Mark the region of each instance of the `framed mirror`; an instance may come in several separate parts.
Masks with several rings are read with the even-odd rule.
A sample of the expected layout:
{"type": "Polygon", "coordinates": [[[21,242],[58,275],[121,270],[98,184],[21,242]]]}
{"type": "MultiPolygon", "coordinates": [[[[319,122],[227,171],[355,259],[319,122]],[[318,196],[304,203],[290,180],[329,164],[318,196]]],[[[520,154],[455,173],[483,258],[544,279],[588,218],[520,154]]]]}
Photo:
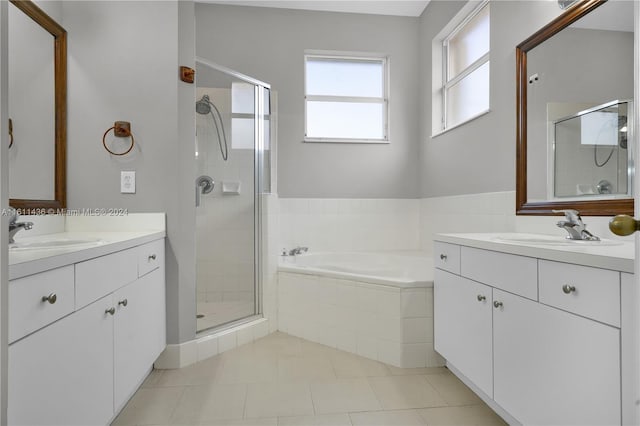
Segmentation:
{"type": "Polygon", "coordinates": [[[632,182],[634,170],[633,151],[638,147],[633,133],[634,85],[634,2],[597,0],[580,0],[557,18],[528,38],[516,47],[516,112],[517,116],[516,215],[552,215],[554,209],[576,209],[583,215],[599,215],[634,214],[632,182]]]}
{"type": "MultiPolygon", "coordinates": [[[[9,204],[25,214],[53,213],[66,207],[66,147],[67,47],[66,30],[50,15],[30,0],[10,0],[9,13],[9,115],[10,147],[8,151],[9,161],[9,204]]],[[[61,8],[60,2],[48,2],[42,7],[61,8]]]]}

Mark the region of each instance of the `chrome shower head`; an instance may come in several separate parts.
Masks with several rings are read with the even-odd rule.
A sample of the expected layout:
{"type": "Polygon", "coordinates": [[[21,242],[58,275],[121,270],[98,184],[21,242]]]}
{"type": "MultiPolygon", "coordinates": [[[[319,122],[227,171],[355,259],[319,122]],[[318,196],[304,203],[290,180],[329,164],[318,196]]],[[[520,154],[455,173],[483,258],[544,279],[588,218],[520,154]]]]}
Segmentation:
{"type": "Polygon", "coordinates": [[[206,115],[210,113],[211,111],[210,100],[209,96],[205,94],[200,100],[196,101],[196,112],[202,115],[206,115]]]}

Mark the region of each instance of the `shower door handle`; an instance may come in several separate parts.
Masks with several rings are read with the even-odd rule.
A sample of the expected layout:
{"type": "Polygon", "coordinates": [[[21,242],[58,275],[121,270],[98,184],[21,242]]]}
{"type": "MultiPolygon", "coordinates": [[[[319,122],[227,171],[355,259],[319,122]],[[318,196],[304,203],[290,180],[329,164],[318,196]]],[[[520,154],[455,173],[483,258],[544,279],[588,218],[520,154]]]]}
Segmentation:
{"type": "Polygon", "coordinates": [[[200,206],[201,199],[201,195],[208,194],[214,189],[215,183],[211,177],[206,175],[200,175],[196,180],[195,191],[196,189],[196,207],[200,206]]]}

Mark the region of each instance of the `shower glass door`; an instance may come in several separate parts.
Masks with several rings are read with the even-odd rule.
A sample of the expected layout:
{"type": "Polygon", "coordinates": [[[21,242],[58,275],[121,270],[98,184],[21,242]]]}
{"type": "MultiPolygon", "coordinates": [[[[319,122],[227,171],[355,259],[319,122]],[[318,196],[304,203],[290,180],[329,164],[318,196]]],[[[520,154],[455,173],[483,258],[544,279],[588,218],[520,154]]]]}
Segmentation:
{"type": "Polygon", "coordinates": [[[264,182],[269,166],[265,159],[265,127],[269,114],[264,107],[269,105],[269,85],[198,58],[196,70],[197,81],[196,120],[196,157],[197,179],[194,185],[199,203],[196,209],[197,333],[238,322],[260,314],[260,295],[261,193],[268,190],[268,182],[264,182]]]}

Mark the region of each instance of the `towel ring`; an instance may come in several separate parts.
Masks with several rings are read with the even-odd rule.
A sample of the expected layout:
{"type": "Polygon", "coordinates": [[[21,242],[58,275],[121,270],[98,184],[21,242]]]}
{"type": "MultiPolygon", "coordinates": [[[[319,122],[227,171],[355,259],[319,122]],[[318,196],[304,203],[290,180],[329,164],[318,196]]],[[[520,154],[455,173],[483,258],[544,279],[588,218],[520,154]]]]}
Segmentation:
{"type": "Polygon", "coordinates": [[[14,142],[13,127],[12,119],[10,117],[8,120],[8,132],[10,137],[10,141],[8,147],[9,148],[11,148],[14,142]]]}
{"type": "Polygon", "coordinates": [[[134,137],[130,129],[130,123],[122,121],[115,122],[113,127],[110,128],[104,133],[102,142],[105,149],[107,151],[112,155],[117,156],[122,156],[127,154],[133,149],[135,142],[134,137]],[[116,137],[131,137],[131,144],[127,150],[121,153],[114,152],[107,147],[106,141],[106,137],[108,133],[113,130],[116,137]]]}

